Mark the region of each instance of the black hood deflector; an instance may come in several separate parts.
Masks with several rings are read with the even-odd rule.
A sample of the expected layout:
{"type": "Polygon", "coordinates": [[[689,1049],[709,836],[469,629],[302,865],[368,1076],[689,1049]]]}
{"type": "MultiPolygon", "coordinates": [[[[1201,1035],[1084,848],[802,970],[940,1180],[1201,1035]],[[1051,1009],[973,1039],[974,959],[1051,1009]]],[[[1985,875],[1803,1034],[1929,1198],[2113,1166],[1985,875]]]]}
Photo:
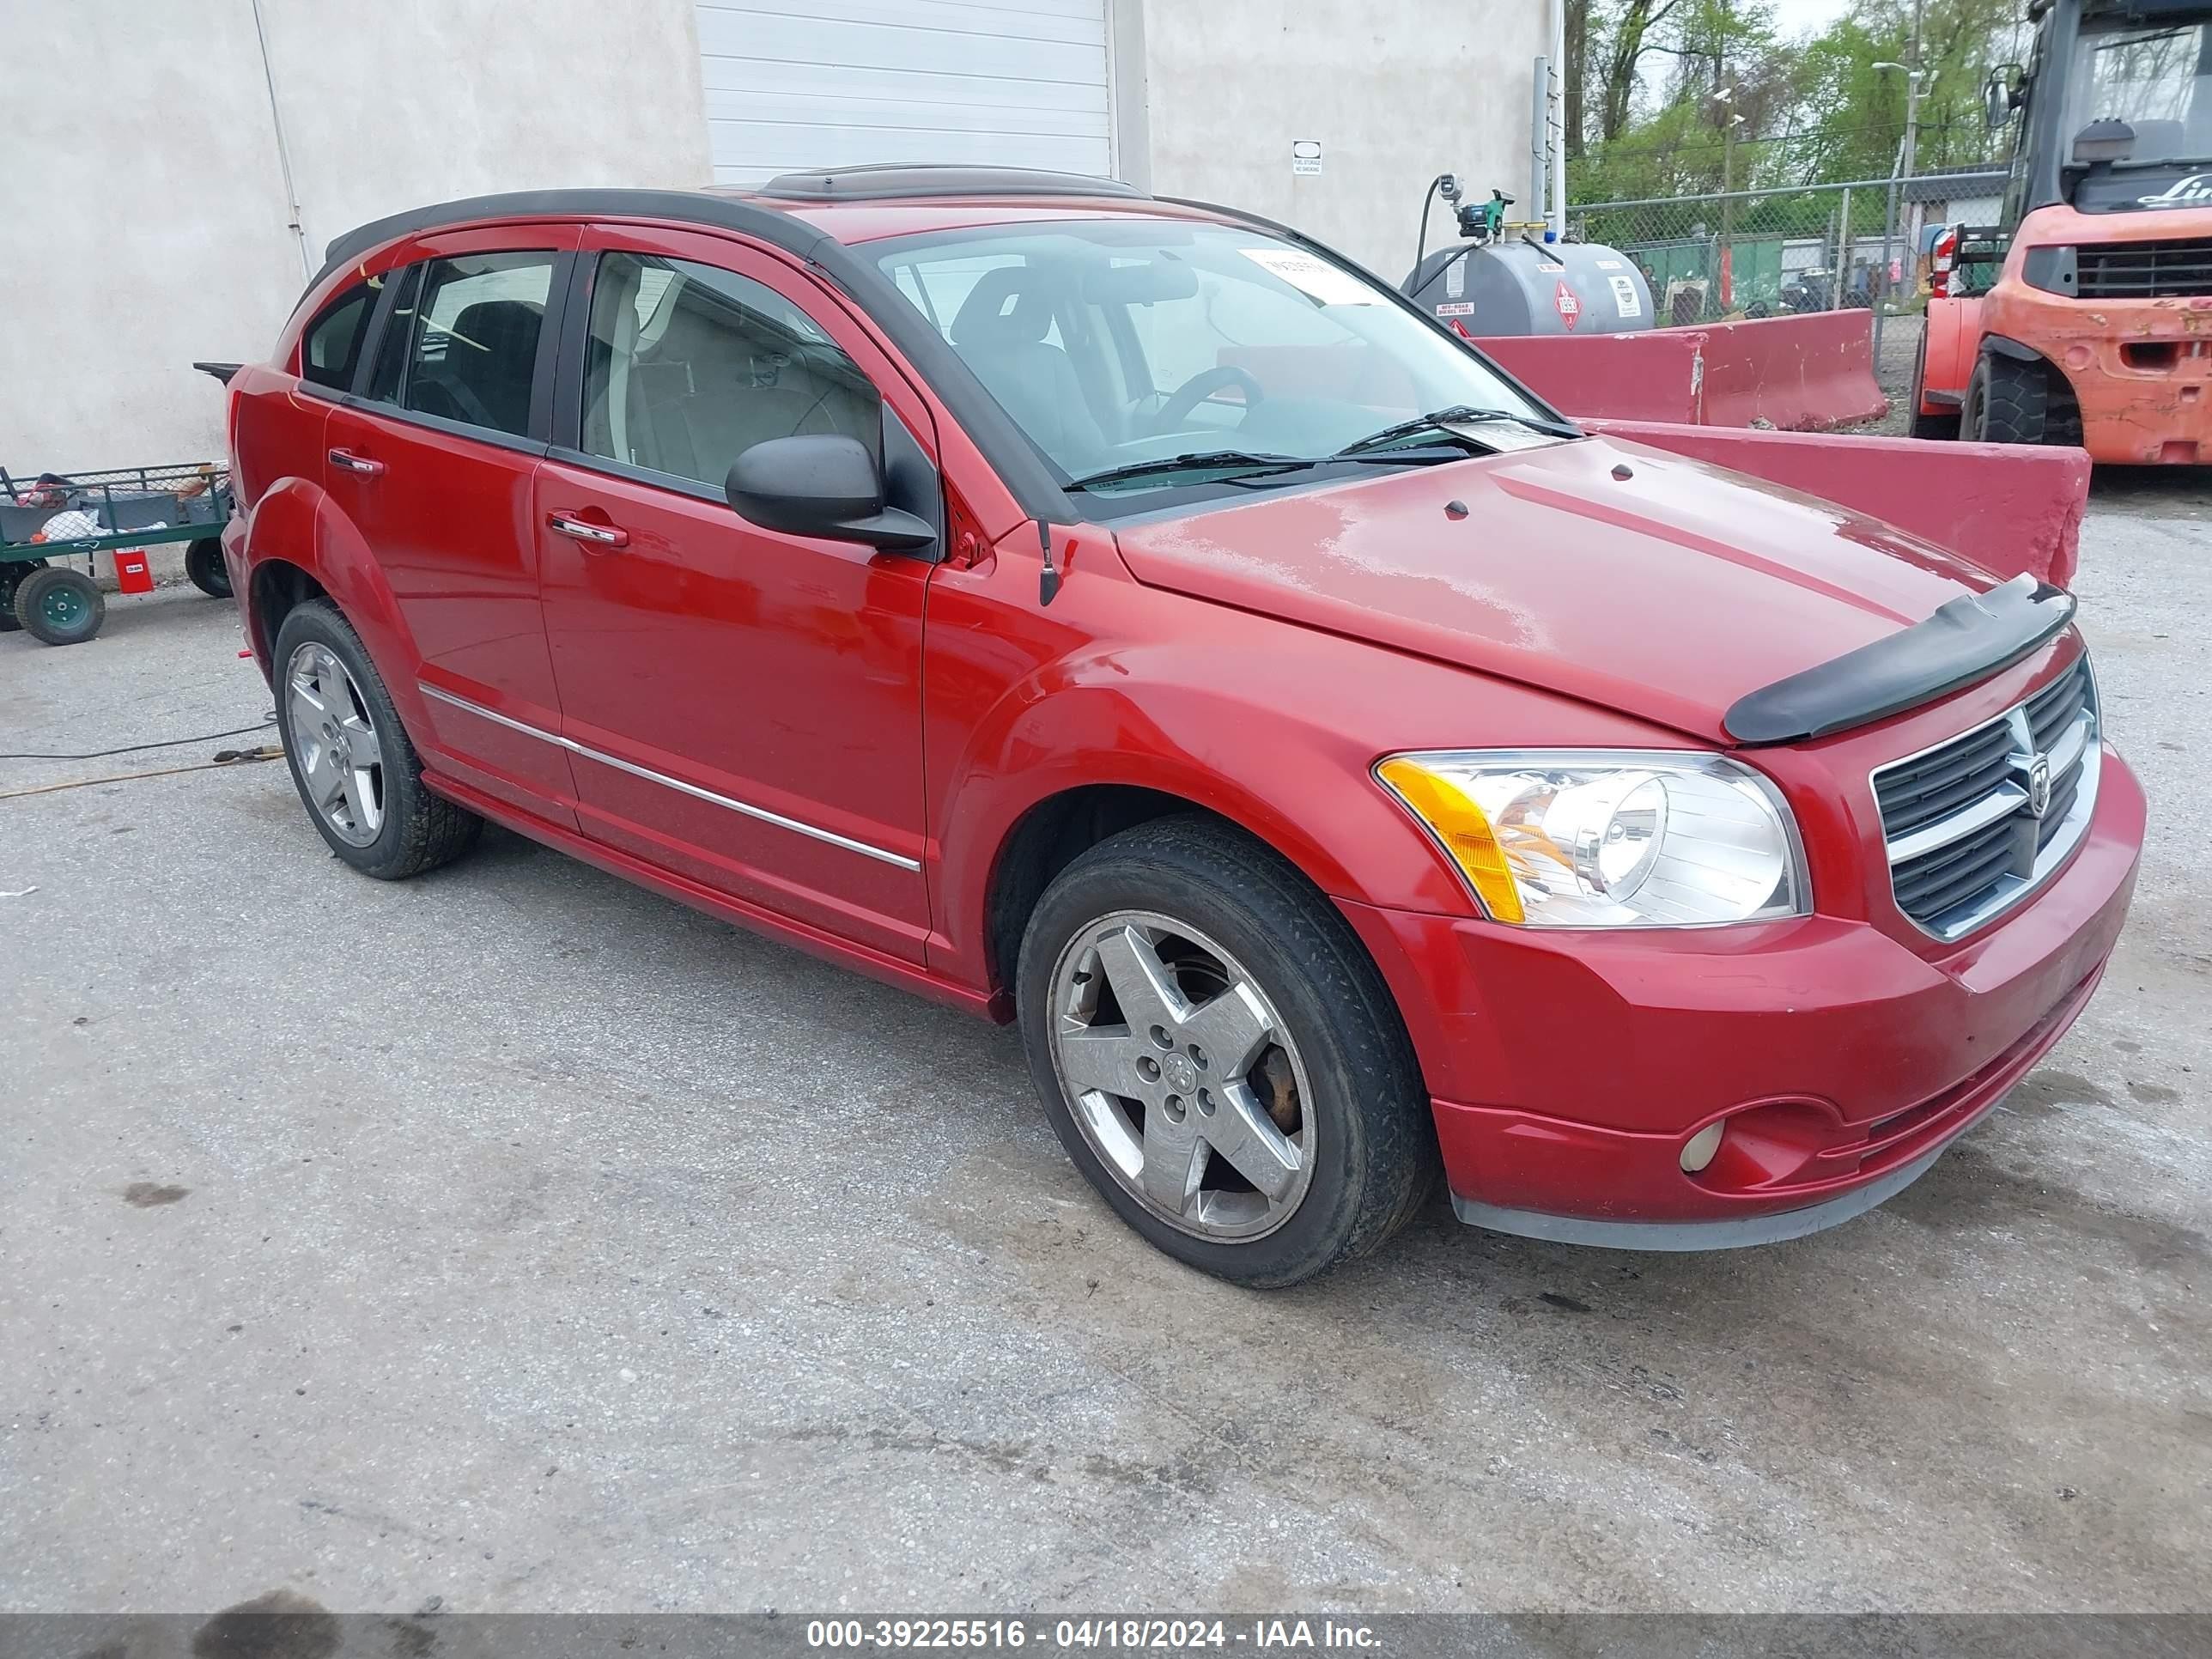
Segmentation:
{"type": "Polygon", "coordinates": [[[1808,740],[1857,726],[1928,703],[2014,663],[2063,630],[2074,617],[2077,603],[2070,593],[2025,574],[1979,595],[1965,595],[1948,602],[1921,623],[1746,695],[1729,708],[1723,725],[1732,739],[1748,746],[1808,740]]]}

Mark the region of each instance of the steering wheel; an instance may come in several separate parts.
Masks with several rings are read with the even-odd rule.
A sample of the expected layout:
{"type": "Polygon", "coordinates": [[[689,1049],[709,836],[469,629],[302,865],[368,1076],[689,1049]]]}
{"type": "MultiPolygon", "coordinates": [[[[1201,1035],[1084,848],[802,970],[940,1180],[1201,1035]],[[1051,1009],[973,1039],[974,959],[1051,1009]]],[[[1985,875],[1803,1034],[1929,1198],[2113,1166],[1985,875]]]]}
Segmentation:
{"type": "Polygon", "coordinates": [[[1177,430],[1200,404],[1229,386],[1237,386],[1244,391],[1247,410],[1264,399],[1266,394],[1255,377],[1240,367],[1221,366],[1204,370],[1188,379],[1172,393],[1153,417],[1152,424],[1156,434],[1177,430]]]}

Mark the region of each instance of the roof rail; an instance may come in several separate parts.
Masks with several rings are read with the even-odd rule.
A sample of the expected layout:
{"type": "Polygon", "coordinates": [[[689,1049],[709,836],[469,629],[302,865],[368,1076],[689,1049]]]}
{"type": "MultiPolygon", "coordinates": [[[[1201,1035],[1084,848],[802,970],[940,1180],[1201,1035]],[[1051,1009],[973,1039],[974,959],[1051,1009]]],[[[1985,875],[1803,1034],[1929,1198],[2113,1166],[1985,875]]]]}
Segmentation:
{"type": "Polygon", "coordinates": [[[850,201],[918,198],[1037,195],[1151,199],[1146,192],[1124,182],[1091,175],[1002,167],[890,163],[791,173],[775,176],[753,193],[771,199],[802,201],[850,201]]]}

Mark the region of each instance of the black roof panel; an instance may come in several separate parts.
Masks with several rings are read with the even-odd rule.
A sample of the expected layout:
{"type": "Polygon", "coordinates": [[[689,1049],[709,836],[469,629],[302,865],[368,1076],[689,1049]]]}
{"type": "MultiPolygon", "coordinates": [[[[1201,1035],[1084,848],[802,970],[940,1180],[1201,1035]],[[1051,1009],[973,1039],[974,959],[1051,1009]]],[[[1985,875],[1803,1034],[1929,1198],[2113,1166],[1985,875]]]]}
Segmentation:
{"type": "Polygon", "coordinates": [[[774,200],[845,201],[981,196],[1062,196],[1148,199],[1147,193],[1121,181],[1085,174],[987,166],[919,165],[894,163],[789,173],[775,177],[754,193],[774,200]]]}

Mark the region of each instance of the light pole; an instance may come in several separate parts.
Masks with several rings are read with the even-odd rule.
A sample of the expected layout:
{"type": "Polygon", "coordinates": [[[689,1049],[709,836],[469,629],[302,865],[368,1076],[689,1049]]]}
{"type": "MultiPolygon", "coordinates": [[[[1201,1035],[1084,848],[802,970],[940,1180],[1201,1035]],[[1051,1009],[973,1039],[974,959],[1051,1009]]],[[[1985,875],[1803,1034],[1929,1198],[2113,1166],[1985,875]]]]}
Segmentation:
{"type": "MultiPolygon", "coordinates": [[[[1908,210],[1907,258],[1917,267],[1920,204],[1911,200],[1911,183],[1916,173],[1918,104],[1936,76],[1903,63],[1883,60],[1871,65],[1877,71],[1899,71],[1906,76],[1907,112],[1898,169],[1908,210]]],[[[1916,5],[1914,46],[1917,56],[1920,15],[1916,5]]],[[[1890,283],[1887,247],[1882,280],[1886,286],[1890,283]]],[[[1891,215],[1893,228],[1896,218],[1896,204],[1893,203],[1891,215]]]]}

